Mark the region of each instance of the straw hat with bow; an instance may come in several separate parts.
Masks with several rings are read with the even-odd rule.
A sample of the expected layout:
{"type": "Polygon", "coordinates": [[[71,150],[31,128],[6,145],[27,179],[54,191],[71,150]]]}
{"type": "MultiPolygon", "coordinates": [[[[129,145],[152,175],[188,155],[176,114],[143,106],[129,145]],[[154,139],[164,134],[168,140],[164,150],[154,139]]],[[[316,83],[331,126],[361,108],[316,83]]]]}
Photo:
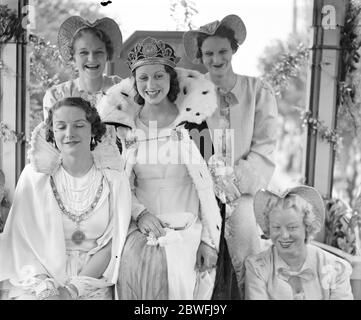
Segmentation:
{"type": "Polygon", "coordinates": [[[197,39],[200,34],[203,34],[211,36],[215,34],[219,27],[224,26],[234,31],[234,35],[237,42],[240,45],[245,41],[247,32],[245,25],[241,18],[236,15],[232,14],[226,16],[220,21],[217,20],[202,26],[196,30],[187,31],[183,37],[183,42],[186,54],[190,60],[194,63],[198,64],[201,62],[197,55],[198,48],[197,39]]]}
{"type": "Polygon", "coordinates": [[[84,29],[88,28],[92,28],[97,29],[101,31],[108,36],[111,42],[114,49],[113,58],[109,61],[113,61],[115,57],[119,57],[121,49],[122,43],[122,35],[118,25],[115,21],[109,18],[104,18],[98,19],[92,23],[84,19],[79,16],[71,16],[62,23],[59,29],[58,34],[58,45],[61,55],[65,61],[69,61],[72,59],[71,48],[74,37],[78,32],[84,29]]]}
{"type": "Polygon", "coordinates": [[[318,226],[322,226],[324,222],[325,218],[325,208],[324,203],[322,197],[318,191],[314,188],[309,186],[298,186],[286,190],[282,194],[278,194],[274,192],[267,190],[262,189],[258,191],[255,195],[254,200],[254,211],[257,223],[258,223],[264,233],[267,234],[269,229],[269,223],[268,214],[273,210],[275,201],[285,198],[290,195],[296,195],[300,197],[304,200],[311,205],[312,209],[316,222],[318,226]]]}

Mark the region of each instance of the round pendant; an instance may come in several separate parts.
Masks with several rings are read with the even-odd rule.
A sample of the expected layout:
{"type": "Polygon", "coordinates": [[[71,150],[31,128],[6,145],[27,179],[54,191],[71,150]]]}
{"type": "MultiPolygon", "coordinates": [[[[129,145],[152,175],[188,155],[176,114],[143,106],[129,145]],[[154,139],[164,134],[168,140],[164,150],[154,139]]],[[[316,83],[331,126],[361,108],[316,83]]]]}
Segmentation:
{"type": "Polygon", "coordinates": [[[82,231],[78,230],[76,230],[72,235],[72,241],[76,244],[78,245],[82,243],[85,239],[85,235],[82,231]]]}

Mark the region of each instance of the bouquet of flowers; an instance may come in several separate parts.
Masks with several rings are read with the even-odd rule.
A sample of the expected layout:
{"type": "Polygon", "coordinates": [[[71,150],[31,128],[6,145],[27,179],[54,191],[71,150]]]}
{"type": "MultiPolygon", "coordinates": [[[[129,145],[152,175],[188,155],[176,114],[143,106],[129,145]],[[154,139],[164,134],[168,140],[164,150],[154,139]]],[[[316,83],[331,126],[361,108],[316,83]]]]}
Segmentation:
{"type": "Polygon", "coordinates": [[[229,159],[225,157],[215,154],[208,159],[208,164],[214,183],[214,189],[216,196],[220,199],[222,203],[226,204],[226,214],[228,218],[237,206],[237,200],[240,198],[241,194],[237,186],[237,178],[235,175],[233,167],[230,163],[229,159]]]}

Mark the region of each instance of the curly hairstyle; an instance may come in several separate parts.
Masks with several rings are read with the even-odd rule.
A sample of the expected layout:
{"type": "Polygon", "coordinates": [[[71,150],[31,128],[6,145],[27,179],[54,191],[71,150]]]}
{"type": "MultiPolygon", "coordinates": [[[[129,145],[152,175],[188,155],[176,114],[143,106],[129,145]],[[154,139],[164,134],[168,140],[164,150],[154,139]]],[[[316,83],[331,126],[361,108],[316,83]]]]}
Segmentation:
{"type": "Polygon", "coordinates": [[[300,196],[291,193],[284,198],[279,198],[272,202],[264,213],[264,224],[266,229],[263,231],[265,238],[270,239],[270,225],[269,216],[272,211],[276,209],[281,211],[287,209],[293,208],[297,212],[303,215],[303,221],[306,230],[305,243],[307,243],[313,238],[315,234],[321,230],[321,222],[317,218],[313,211],[312,205],[300,196]]]}
{"type": "Polygon", "coordinates": [[[236,39],[235,38],[235,31],[223,25],[221,25],[216,31],[213,35],[209,35],[204,33],[199,33],[197,37],[197,49],[196,58],[200,58],[202,62],[202,53],[201,48],[204,41],[211,36],[217,36],[221,38],[225,38],[229,40],[232,49],[234,53],[237,52],[239,45],[236,39]]]}
{"type": "Polygon", "coordinates": [[[81,30],[75,34],[71,42],[70,48],[71,60],[73,60],[74,50],[74,45],[75,41],[82,37],[85,33],[90,33],[99,38],[105,45],[107,55],[107,59],[108,61],[112,60],[114,52],[114,48],[112,42],[106,33],[94,27],[88,27],[81,30]]]}
{"type": "Polygon", "coordinates": [[[53,127],[53,116],[55,111],[59,109],[63,106],[72,107],[77,107],[85,111],[86,116],[86,120],[91,124],[91,132],[93,136],[93,141],[90,145],[90,150],[93,151],[99,141],[100,143],[102,137],[106,131],[106,126],[101,120],[96,108],[91,106],[90,102],[87,101],[82,98],[78,97],[68,97],[56,102],[53,106],[49,111],[48,117],[45,122],[45,135],[46,141],[50,142],[55,144],[55,141],[53,127]]]}
{"type": "MultiPolygon", "coordinates": [[[[170,76],[170,89],[167,95],[168,98],[170,102],[174,102],[176,99],[180,90],[178,78],[177,73],[174,68],[170,67],[171,66],[164,65],[165,70],[170,76]]],[[[142,106],[146,103],[143,97],[141,97],[137,88],[136,81],[134,81],[134,88],[136,92],[136,94],[134,98],[134,101],[138,104],[142,106]]],[[[135,77],[136,69],[132,71],[132,74],[135,79],[135,77]]]]}

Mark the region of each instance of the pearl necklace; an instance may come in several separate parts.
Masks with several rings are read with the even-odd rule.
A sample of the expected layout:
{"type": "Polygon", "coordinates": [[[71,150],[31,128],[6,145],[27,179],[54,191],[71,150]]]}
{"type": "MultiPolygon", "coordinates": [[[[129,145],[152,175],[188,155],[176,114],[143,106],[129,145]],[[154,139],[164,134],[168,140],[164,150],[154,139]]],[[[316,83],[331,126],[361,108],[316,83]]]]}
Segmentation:
{"type": "Polygon", "coordinates": [[[58,190],[63,203],[68,210],[74,213],[79,215],[87,209],[90,205],[96,194],[96,192],[101,180],[101,173],[95,169],[94,164],[87,174],[83,177],[79,178],[75,178],[68,173],[66,171],[63,167],[60,168],[58,180],[55,176],[55,180],[58,184],[58,190]]]}

